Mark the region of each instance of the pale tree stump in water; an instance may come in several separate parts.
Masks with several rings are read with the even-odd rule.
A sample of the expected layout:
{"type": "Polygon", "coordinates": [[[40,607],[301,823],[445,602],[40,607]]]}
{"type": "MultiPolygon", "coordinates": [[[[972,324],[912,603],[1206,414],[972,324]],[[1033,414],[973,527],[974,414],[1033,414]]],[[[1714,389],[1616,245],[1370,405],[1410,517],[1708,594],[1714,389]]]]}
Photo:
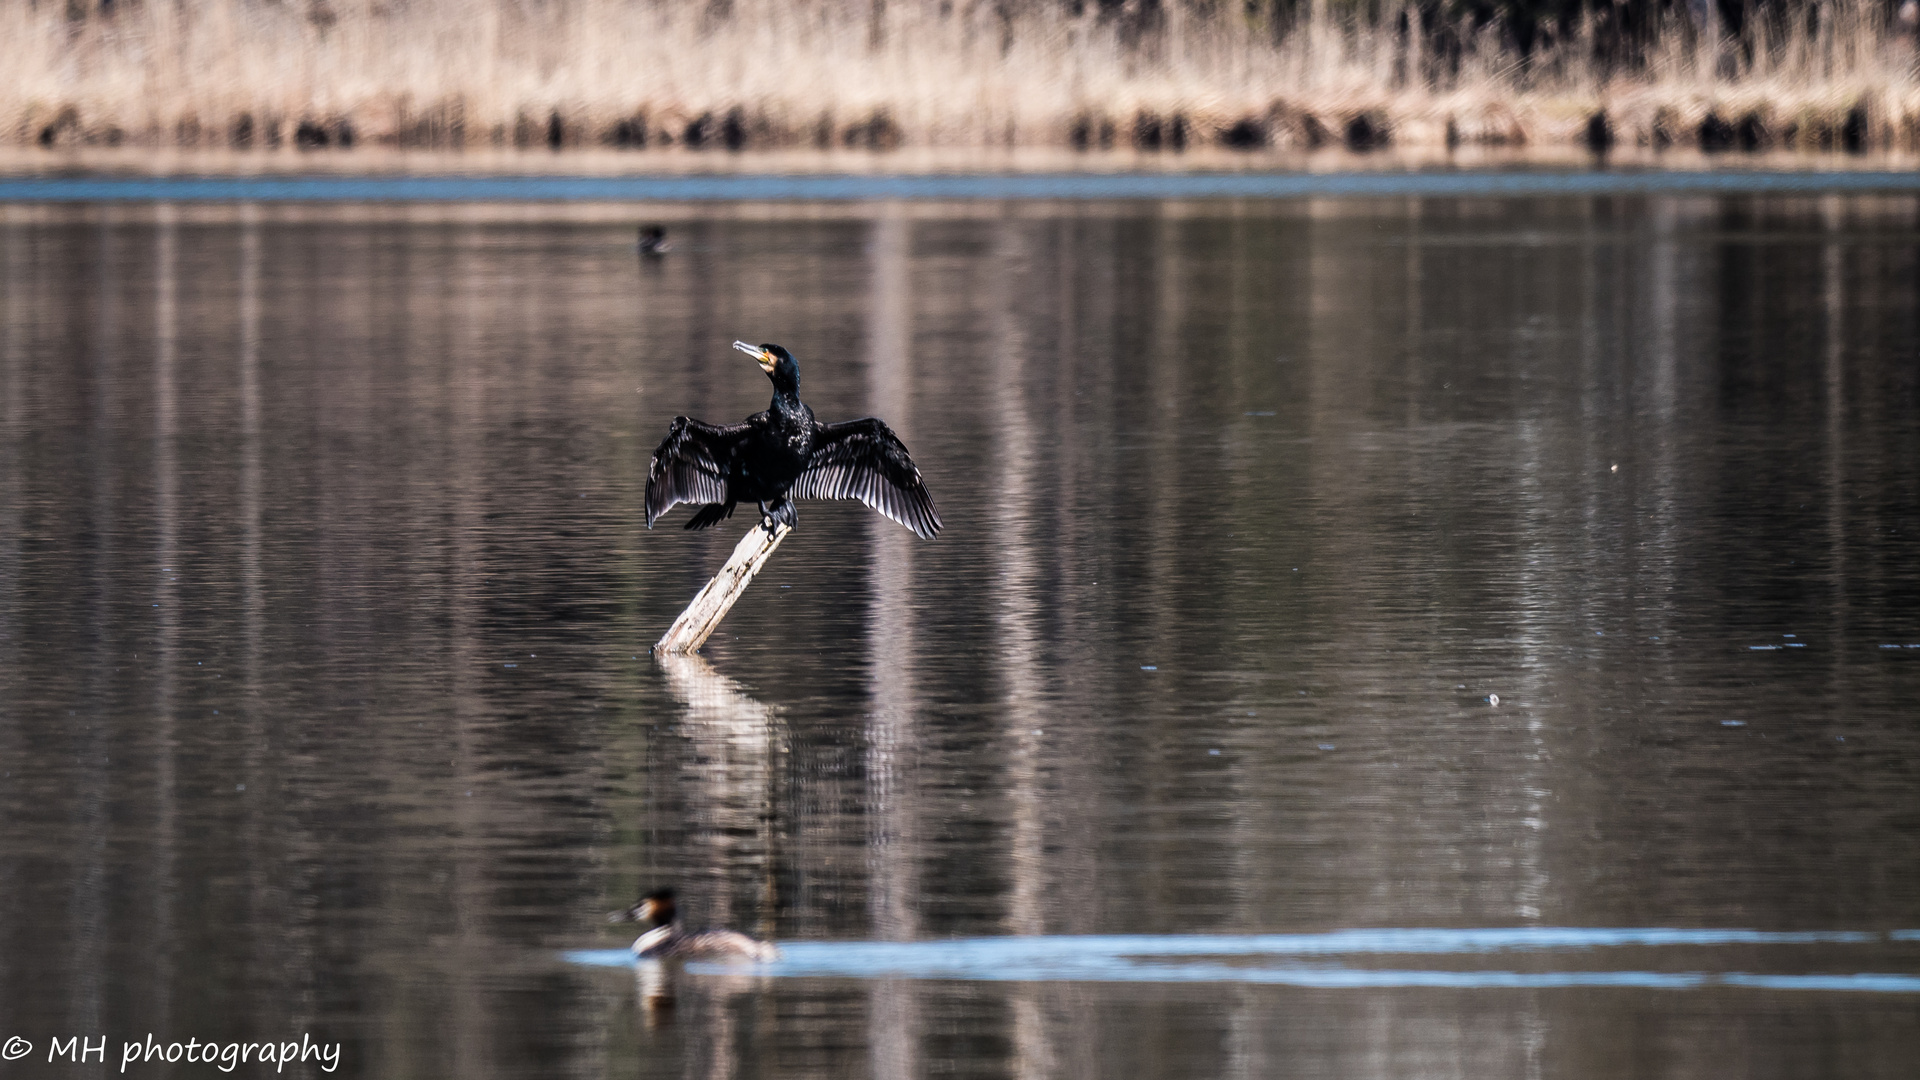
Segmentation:
{"type": "Polygon", "coordinates": [[[786,523],[775,523],[770,531],[764,521],[750,530],[741,540],[724,566],[696,596],[652,649],[656,654],[693,653],[705,642],[791,528],[786,523]]]}

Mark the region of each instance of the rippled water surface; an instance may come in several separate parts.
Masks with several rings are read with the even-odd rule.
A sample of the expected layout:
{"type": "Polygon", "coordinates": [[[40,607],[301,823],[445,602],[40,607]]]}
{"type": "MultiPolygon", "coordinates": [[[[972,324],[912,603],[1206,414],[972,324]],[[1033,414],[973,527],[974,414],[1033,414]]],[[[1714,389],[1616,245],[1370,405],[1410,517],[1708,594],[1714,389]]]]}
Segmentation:
{"type": "Polygon", "coordinates": [[[0,1032],[32,1042],[33,1076],[113,1074],[124,1039],[341,1042],[340,1075],[376,1077],[1908,1077],[1920,1052],[1920,199],[1912,195],[1631,194],[1575,197],[614,205],[13,204],[0,209],[0,1032]],[[813,504],[700,659],[656,663],[647,650],[747,524],[704,535],[641,525],[646,458],[676,413],[729,422],[765,406],[769,386],[732,339],[789,345],[821,417],[884,416],[912,447],[948,527],[927,543],[856,505],[813,504]],[[632,969],[604,915],[654,884],[677,884],[686,915],[790,943],[770,968],[632,969]],[[106,1037],[107,1065],[46,1064],[49,1039],[106,1037]],[[675,251],[639,260],[633,225],[665,220],[675,251]]]}

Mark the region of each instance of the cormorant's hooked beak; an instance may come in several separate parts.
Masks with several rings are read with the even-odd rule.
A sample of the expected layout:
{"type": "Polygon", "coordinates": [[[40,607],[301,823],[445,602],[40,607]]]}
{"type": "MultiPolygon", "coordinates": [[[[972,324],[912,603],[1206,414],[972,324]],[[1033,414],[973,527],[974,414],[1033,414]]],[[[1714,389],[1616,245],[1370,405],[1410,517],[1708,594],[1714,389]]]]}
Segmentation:
{"type": "Polygon", "coordinates": [[[764,373],[771,374],[777,362],[773,356],[766,350],[759,346],[749,344],[743,341],[736,340],[733,344],[733,348],[749,355],[756,359],[764,373]]]}

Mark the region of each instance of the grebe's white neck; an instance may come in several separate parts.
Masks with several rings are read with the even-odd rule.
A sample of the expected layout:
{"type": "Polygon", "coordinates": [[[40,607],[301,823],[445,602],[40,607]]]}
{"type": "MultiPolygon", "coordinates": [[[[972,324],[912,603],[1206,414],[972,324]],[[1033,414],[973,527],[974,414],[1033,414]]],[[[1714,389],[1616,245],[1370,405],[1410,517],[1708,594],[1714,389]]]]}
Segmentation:
{"type": "Polygon", "coordinates": [[[675,935],[675,927],[671,922],[646,932],[634,941],[631,948],[636,956],[645,957],[668,944],[675,935]]]}

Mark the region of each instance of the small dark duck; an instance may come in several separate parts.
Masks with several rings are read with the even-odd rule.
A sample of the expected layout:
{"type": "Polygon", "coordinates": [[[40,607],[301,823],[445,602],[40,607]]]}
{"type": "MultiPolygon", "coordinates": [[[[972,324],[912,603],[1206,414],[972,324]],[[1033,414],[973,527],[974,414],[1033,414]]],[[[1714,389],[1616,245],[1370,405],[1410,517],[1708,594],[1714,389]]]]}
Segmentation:
{"type": "Polygon", "coordinates": [[[671,889],[659,889],[646,894],[633,906],[608,918],[612,922],[639,922],[650,927],[630,948],[639,959],[746,960],[765,963],[780,959],[779,950],[773,945],[733,931],[708,929],[688,931],[676,921],[675,892],[671,889]]]}

